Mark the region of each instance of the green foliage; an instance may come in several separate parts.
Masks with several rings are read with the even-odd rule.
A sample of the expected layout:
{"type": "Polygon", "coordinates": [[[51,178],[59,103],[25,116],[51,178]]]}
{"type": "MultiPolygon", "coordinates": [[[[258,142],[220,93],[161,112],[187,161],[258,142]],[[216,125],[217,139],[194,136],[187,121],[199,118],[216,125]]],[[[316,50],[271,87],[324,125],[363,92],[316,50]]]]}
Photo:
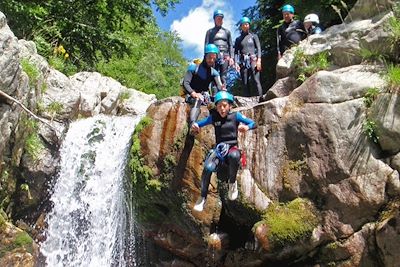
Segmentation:
{"type": "Polygon", "coordinates": [[[400,19],[396,16],[394,16],[389,19],[389,24],[390,40],[392,44],[399,44],[400,42],[400,19]]]}
{"type": "Polygon", "coordinates": [[[328,60],[329,54],[328,50],[314,55],[306,55],[302,49],[296,48],[294,55],[294,59],[293,61],[298,79],[302,82],[304,82],[306,78],[321,70],[327,69],[330,65],[328,60]]]}
{"type": "Polygon", "coordinates": [[[34,199],[32,198],[30,190],[29,185],[24,183],[25,184],[22,184],[20,185],[20,189],[27,192],[28,198],[30,200],[34,199]]]}
{"type": "Polygon", "coordinates": [[[20,63],[24,72],[28,75],[29,79],[29,82],[31,86],[35,86],[37,84],[40,73],[36,66],[31,63],[28,59],[24,58],[22,58],[20,63]]]}
{"type": "Polygon", "coordinates": [[[47,106],[47,111],[48,111],[50,115],[52,120],[56,114],[60,114],[63,109],[63,105],[59,102],[55,101],[51,103],[47,106]]]}
{"type": "Polygon", "coordinates": [[[386,77],[385,77],[389,87],[390,91],[398,92],[400,87],[400,66],[391,64],[388,67],[386,77]]]}
{"type": "Polygon", "coordinates": [[[130,90],[126,90],[122,91],[119,95],[119,97],[118,97],[120,101],[122,101],[126,100],[130,98],[131,94],[129,91],[130,90]]]}
{"type": "Polygon", "coordinates": [[[377,125],[376,122],[371,119],[367,118],[364,122],[362,127],[363,129],[364,134],[372,141],[378,145],[379,137],[377,129],[377,125]]]}
{"type": "Polygon", "coordinates": [[[70,76],[75,73],[76,73],[78,69],[75,65],[74,66],[70,60],[70,58],[69,54],[62,45],[59,46],[55,48],[54,47],[53,53],[48,59],[50,65],[54,68],[58,70],[68,76],[70,76]]]}
{"type": "Polygon", "coordinates": [[[375,87],[370,87],[372,88],[368,88],[364,96],[364,103],[367,108],[370,108],[372,104],[375,100],[376,98],[380,93],[380,89],[375,87]]]}
{"type": "Polygon", "coordinates": [[[318,224],[319,220],[313,207],[310,201],[301,198],[297,198],[290,202],[285,204],[271,204],[263,216],[263,221],[268,227],[268,239],[271,243],[273,247],[282,247],[286,244],[296,242],[310,236],[313,230],[318,224]]]}
{"type": "Polygon", "coordinates": [[[131,30],[125,30],[120,34],[126,36],[129,46],[127,47],[128,53],[123,55],[114,54],[110,60],[101,60],[96,66],[99,72],[107,76],[113,77],[127,87],[139,90],[149,94],[155,94],[159,99],[175,95],[179,95],[179,82],[184,73],[186,63],[179,46],[179,40],[177,36],[171,33],[162,32],[154,25],[146,25],[144,34],[138,35],[133,35],[131,30]]]}
{"type": "Polygon", "coordinates": [[[359,52],[360,55],[364,62],[365,61],[374,62],[376,61],[385,62],[386,58],[387,57],[380,52],[381,51],[366,49],[368,48],[361,48],[359,52]]]}
{"type": "Polygon", "coordinates": [[[113,53],[122,53],[126,51],[126,43],[123,37],[116,33],[124,27],[124,21],[131,21],[134,25],[134,33],[144,33],[142,26],[153,22],[152,3],[154,3],[158,10],[165,15],[168,10],[174,6],[180,0],[148,0],[142,1],[136,0],[124,1],[126,0],[62,1],[13,0],[1,1],[0,8],[7,16],[9,25],[18,38],[34,40],[39,44],[39,51],[49,53],[46,43],[53,47],[62,44],[69,48],[73,63],[81,68],[91,69],[95,64],[99,57],[110,58],[113,53]]]}
{"type": "Polygon", "coordinates": [[[40,155],[44,148],[44,145],[37,132],[38,127],[36,121],[29,119],[23,121],[23,123],[28,133],[27,137],[25,140],[24,149],[27,154],[34,160],[38,159],[40,155]]]}

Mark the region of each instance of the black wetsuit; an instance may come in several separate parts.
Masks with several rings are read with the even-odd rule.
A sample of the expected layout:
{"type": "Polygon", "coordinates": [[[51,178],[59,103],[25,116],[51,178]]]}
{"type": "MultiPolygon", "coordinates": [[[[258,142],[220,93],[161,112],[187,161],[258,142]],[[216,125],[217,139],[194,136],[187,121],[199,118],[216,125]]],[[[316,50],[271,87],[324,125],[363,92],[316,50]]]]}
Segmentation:
{"type": "Polygon", "coordinates": [[[208,30],[205,37],[205,46],[208,44],[215,44],[219,48],[220,54],[218,55],[218,59],[217,63],[215,67],[220,74],[222,82],[225,83],[226,79],[226,71],[228,67],[229,63],[226,59],[227,55],[228,56],[233,59],[234,53],[231,34],[229,30],[221,26],[219,27],[215,26],[215,27],[208,30]]]}
{"type": "Polygon", "coordinates": [[[289,23],[285,22],[282,23],[277,30],[277,35],[278,51],[281,55],[294,44],[297,44],[306,37],[304,34],[303,28],[303,23],[299,21],[295,20],[291,20],[293,21],[289,23]]]}
{"type": "MultiPolygon", "coordinates": [[[[255,128],[255,122],[241,114],[240,112],[231,112],[223,119],[216,110],[213,110],[208,117],[197,122],[200,128],[210,124],[213,124],[215,132],[216,143],[218,144],[222,142],[229,144],[230,148],[228,153],[225,158],[225,166],[227,166],[228,172],[227,178],[222,171],[217,170],[217,178],[224,181],[228,180],[231,184],[235,182],[240,163],[241,153],[237,147],[238,141],[237,139],[238,135],[238,127],[240,123],[247,125],[251,129],[255,128]]],[[[210,180],[212,173],[204,168],[202,174],[201,195],[204,199],[207,197],[210,180]]]]}
{"type": "Polygon", "coordinates": [[[192,106],[190,113],[189,120],[190,123],[196,121],[200,113],[200,109],[202,101],[198,99],[194,99],[189,95],[193,92],[200,93],[207,92],[209,89],[209,84],[214,81],[219,91],[221,89],[222,85],[219,74],[214,68],[208,66],[204,59],[200,65],[192,64],[189,66],[183,80],[183,86],[187,95],[187,102],[191,104],[192,106]]]}
{"type": "Polygon", "coordinates": [[[262,88],[260,80],[260,72],[256,69],[256,65],[257,59],[261,58],[261,47],[259,39],[257,35],[253,33],[247,32],[248,33],[242,32],[240,36],[236,38],[235,43],[235,54],[240,66],[240,72],[243,84],[245,88],[245,96],[250,96],[250,84],[249,82],[250,74],[256,85],[259,97],[263,96],[262,95],[262,88]]]}

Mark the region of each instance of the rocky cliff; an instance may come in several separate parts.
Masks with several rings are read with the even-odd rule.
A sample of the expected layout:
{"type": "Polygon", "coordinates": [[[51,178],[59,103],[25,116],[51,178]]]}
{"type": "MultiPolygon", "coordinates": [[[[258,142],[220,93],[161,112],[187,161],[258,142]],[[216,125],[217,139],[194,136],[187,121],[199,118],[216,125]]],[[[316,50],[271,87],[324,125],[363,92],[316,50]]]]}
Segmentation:
{"type": "Polygon", "coordinates": [[[343,24],[329,28],[323,34],[312,36],[286,53],[276,67],[280,78],[265,96],[266,102],[259,104],[239,98],[237,109],[257,122],[258,128],[240,137],[240,147],[246,153],[248,165],[238,174],[240,200],[231,202],[226,197],[226,184],[213,177],[205,210],[200,213],[191,209],[200,194],[200,178],[205,155],[213,145],[214,135],[212,127],[205,128],[195,139],[188,137],[186,121],[188,109],[182,99],[178,97],[157,102],[148,109],[147,116],[134,136],[135,142],[131,152],[131,163],[138,215],[144,231],[160,253],[157,260],[163,266],[398,266],[400,259],[396,248],[400,246],[399,223],[400,188],[399,173],[399,110],[398,89],[391,89],[385,74],[387,67],[379,58],[372,62],[365,59],[361,51],[373,51],[394,61],[398,47],[391,45],[388,24],[393,15],[391,1],[359,1],[343,24]],[[306,72],[311,63],[298,60],[325,54],[330,64],[322,70],[312,73],[306,72]],[[366,18],[363,10],[370,10],[366,18]]]}

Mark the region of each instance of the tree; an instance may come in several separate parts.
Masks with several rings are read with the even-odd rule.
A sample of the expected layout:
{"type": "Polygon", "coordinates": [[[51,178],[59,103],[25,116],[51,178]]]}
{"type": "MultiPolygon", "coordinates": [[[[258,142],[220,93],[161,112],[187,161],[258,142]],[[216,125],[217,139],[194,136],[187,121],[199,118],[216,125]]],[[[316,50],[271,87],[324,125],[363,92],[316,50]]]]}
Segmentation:
{"type": "MultiPolygon", "coordinates": [[[[137,33],[142,31],[142,26],[154,21],[151,6],[152,2],[148,0],[143,1],[137,0],[56,0],[51,1],[31,0],[9,0],[1,1],[0,8],[6,15],[10,26],[17,37],[30,40],[41,38],[45,40],[54,47],[62,44],[73,59],[74,63],[82,68],[92,68],[99,58],[110,58],[113,53],[125,53],[127,49],[123,37],[114,33],[123,28],[125,20],[129,20],[137,27],[133,27],[137,33]]],[[[152,0],[163,15],[180,0],[152,0]]]]}

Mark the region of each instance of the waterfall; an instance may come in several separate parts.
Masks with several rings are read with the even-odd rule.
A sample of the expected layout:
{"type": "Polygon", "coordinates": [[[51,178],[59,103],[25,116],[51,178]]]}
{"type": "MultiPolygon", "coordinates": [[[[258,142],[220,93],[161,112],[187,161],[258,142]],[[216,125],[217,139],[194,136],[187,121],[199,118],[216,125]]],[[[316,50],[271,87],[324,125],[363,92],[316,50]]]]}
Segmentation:
{"type": "Polygon", "coordinates": [[[52,210],[47,217],[48,228],[46,234],[46,239],[41,245],[40,250],[46,260],[46,266],[91,266],[95,267],[112,266],[138,266],[135,262],[135,236],[132,223],[133,213],[129,185],[127,181],[126,170],[130,139],[136,125],[140,118],[124,117],[108,117],[101,115],[94,117],[77,121],[72,123],[61,148],[61,165],[51,198],[53,206],[52,210]]]}

